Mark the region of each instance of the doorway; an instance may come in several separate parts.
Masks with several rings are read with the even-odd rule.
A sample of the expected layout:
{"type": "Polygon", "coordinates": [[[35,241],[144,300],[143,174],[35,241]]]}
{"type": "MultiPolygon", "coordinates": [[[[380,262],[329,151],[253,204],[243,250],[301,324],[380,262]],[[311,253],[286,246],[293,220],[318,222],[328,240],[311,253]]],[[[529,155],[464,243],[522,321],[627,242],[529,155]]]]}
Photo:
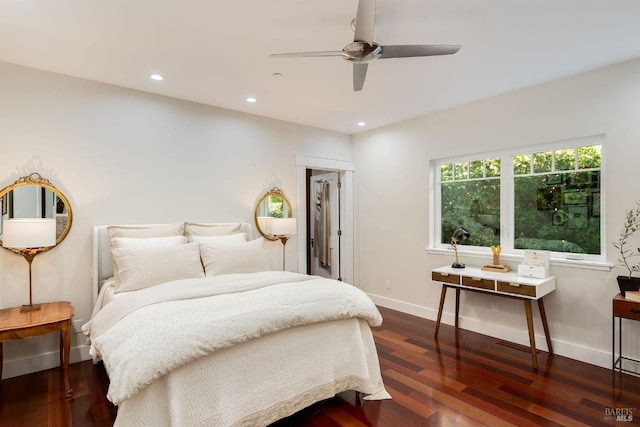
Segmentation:
{"type": "Polygon", "coordinates": [[[340,202],[334,199],[333,207],[338,210],[332,218],[340,218],[340,224],[333,220],[337,228],[332,236],[340,238],[334,242],[333,257],[338,259],[338,264],[333,264],[331,274],[349,284],[355,284],[354,269],[355,260],[354,243],[354,165],[352,161],[296,154],[297,178],[297,198],[298,202],[295,216],[299,218],[297,234],[298,267],[297,272],[309,272],[313,259],[313,251],[310,244],[311,223],[310,218],[312,213],[310,201],[311,196],[310,185],[310,176],[332,173],[337,174],[341,181],[340,202]],[[337,235],[338,228],[342,231],[337,235]]]}
{"type": "Polygon", "coordinates": [[[341,256],[341,226],[342,178],[340,173],[336,171],[327,171],[307,169],[307,260],[307,274],[340,280],[342,280],[341,256]]]}

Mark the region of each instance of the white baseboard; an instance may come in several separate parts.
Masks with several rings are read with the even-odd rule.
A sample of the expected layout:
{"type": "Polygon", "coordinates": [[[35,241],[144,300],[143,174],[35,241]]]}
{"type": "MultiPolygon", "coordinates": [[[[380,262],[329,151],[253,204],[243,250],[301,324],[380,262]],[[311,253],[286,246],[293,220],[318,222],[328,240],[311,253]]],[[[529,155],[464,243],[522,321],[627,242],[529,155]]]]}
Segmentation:
{"type": "MultiPolygon", "coordinates": [[[[459,327],[468,330],[529,347],[528,333],[526,329],[516,329],[490,323],[486,323],[479,319],[460,316],[459,321],[459,327]]],[[[612,361],[610,352],[586,347],[576,343],[552,339],[552,345],[555,354],[598,366],[610,369],[612,361]]],[[[375,304],[384,307],[434,321],[437,319],[437,310],[373,294],[368,294],[375,304]]],[[[544,335],[535,334],[536,348],[546,351],[547,347],[544,335]]],[[[442,323],[449,325],[454,325],[454,314],[444,311],[442,317],[442,323]]]]}
{"type": "MultiPolygon", "coordinates": [[[[25,358],[10,360],[5,360],[3,368],[2,379],[6,379],[31,373],[58,367],[60,363],[59,351],[52,351],[52,352],[40,354],[25,358]]],[[[91,359],[89,352],[89,346],[84,345],[76,347],[70,349],[70,363],[76,363],[82,361],[91,359]]]]}

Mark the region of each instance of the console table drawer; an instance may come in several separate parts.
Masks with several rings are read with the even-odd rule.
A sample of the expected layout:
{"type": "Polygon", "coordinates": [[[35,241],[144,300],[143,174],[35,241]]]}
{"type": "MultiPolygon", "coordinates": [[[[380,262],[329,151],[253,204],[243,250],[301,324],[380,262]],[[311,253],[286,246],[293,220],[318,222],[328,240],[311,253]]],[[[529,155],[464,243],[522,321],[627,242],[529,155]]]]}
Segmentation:
{"type": "Polygon", "coordinates": [[[455,284],[459,285],[460,283],[460,277],[459,275],[444,273],[436,272],[432,272],[432,280],[434,281],[455,284]]]}
{"type": "Polygon", "coordinates": [[[508,293],[527,296],[532,297],[536,297],[536,288],[535,286],[520,284],[521,283],[497,281],[497,287],[498,291],[508,293]]]}
{"type": "Polygon", "coordinates": [[[462,276],[462,284],[466,286],[473,287],[490,290],[495,291],[495,280],[485,279],[478,277],[466,276],[462,276]]]}

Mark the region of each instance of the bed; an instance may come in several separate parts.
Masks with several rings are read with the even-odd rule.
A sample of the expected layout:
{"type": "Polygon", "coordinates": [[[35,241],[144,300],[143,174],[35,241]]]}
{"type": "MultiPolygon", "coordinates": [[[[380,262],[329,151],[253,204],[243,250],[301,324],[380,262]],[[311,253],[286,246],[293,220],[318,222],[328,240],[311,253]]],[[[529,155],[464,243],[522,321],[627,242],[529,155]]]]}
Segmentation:
{"type": "Polygon", "coordinates": [[[367,295],[351,285],[329,279],[289,272],[269,271],[262,239],[251,239],[251,225],[244,223],[173,224],[94,227],[93,290],[96,303],[91,319],[82,327],[91,344],[90,351],[95,361],[102,360],[111,381],[107,398],[119,407],[115,426],[266,426],[314,403],[351,389],[371,400],[391,398],[384,388],[371,327],[381,324],[382,317],[367,295]]]}

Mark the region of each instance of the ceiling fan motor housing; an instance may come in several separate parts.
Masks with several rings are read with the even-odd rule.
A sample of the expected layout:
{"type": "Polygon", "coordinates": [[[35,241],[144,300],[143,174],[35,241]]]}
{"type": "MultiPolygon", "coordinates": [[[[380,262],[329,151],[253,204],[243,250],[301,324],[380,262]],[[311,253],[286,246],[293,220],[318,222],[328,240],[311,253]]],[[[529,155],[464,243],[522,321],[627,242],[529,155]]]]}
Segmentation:
{"type": "Polygon", "coordinates": [[[348,61],[358,63],[368,63],[380,57],[383,47],[375,43],[371,44],[361,41],[355,41],[343,47],[342,54],[343,58],[348,61]]]}

